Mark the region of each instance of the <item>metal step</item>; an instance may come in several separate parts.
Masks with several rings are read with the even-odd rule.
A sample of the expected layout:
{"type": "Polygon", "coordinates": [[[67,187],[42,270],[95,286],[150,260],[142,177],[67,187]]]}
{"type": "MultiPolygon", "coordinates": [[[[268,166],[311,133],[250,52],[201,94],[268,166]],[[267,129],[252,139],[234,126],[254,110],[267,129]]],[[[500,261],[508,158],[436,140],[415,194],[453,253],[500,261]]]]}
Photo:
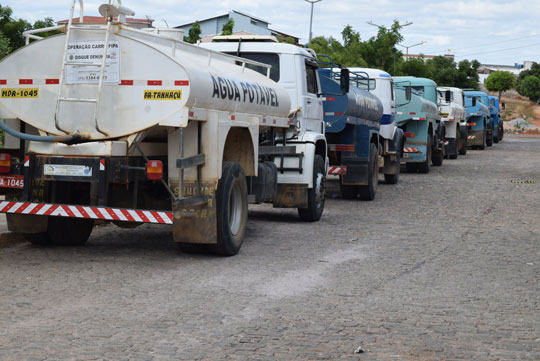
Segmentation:
{"type": "Polygon", "coordinates": [[[92,103],[96,103],[97,101],[97,99],[84,98],[73,98],[62,97],[58,98],[58,101],[73,102],[92,103]]]}

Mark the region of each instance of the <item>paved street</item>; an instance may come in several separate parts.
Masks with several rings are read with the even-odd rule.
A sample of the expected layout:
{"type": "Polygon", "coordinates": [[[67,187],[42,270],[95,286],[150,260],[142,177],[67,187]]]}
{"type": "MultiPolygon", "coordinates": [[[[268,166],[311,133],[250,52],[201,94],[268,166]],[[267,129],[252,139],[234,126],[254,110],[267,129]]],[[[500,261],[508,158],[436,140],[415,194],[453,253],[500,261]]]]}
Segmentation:
{"type": "Polygon", "coordinates": [[[86,246],[81,248],[34,247],[24,242],[0,249],[0,360],[459,360],[540,360],[540,136],[506,136],[502,142],[484,151],[472,151],[457,160],[447,160],[429,174],[402,174],[398,186],[380,184],[375,202],[343,200],[330,194],[322,221],[313,224],[300,222],[294,210],[275,210],[266,205],[251,208],[247,238],[238,256],[227,258],[181,254],[165,226],[144,226],[130,230],[107,226],[97,227],[86,246]],[[364,353],[353,353],[360,345],[364,353]]]}

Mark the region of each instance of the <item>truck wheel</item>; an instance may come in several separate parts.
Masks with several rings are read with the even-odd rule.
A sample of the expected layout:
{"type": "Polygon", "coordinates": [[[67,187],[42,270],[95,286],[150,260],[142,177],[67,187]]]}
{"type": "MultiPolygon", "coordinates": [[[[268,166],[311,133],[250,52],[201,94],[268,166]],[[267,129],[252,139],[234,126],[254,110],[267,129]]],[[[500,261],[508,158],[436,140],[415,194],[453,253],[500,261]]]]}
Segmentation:
{"type": "MultiPolygon", "coordinates": [[[[222,174],[216,193],[217,234],[217,244],[205,245],[210,252],[226,256],[232,256],[237,254],[243,242],[245,236],[248,216],[247,189],[246,178],[243,170],[240,164],[231,162],[224,162],[222,174]]],[[[189,246],[189,248],[197,250],[197,246],[189,246]]]]}
{"type": "Polygon", "coordinates": [[[453,148],[450,153],[451,153],[449,156],[450,159],[457,159],[458,157],[458,148],[461,141],[461,139],[459,125],[458,126],[456,130],[456,135],[455,144],[453,148]]]}
{"type": "Polygon", "coordinates": [[[406,165],[406,169],[408,173],[415,173],[419,170],[418,169],[417,163],[409,162],[407,162],[406,165]]]}
{"type": "Polygon", "coordinates": [[[89,219],[71,218],[57,217],[50,216],[48,220],[48,234],[53,244],[61,246],[77,246],[84,245],[87,241],[92,231],[94,224],[94,219],[89,219]]]}
{"type": "Polygon", "coordinates": [[[428,135],[427,148],[426,146],[427,152],[426,159],[424,162],[418,163],[417,164],[418,169],[420,173],[424,173],[425,174],[429,173],[430,169],[430,165],[432,161],[432,142],[431,135],[428,135]]]}
{"type": "Polygon", "coordinates": [[[500,131],[500,127],[496,127],[498,128],[498,132],[496,136],[494,135],[493,135],[492,139],[493,137],[493,143],[499,143],[500,131]]]}
{"type": "Polygon", "coordinates": [[[366,200],[370,201],[374,199],[376,194],[378,183],[379,166],[378,165],[378,152],[376,144],[370,143],[370,149],[368,169],[368,185],[363,185],[359,187],[359,192],[361,200],[366,200]]]}
{"type": "MultiPolygon", "coordinates": [[[[389,184],[397,184],[399,180],[399,168],[398,166],[398,173],[394,174],[384,174],[384,178],[386,183],[389,184]]],[[[399,151],[398,153],[397,151],[395,163],[396,161],[398,165],[399,166],[400,162],[401,161],[399,151]]]]}
{"type": "Polygon", "coordinates": [[[483,136],[483,143],[482,145],[478,145],[475,149],[484,150],[486,146],[486,142],[487,134],[485,130],[484,129],[483,136]]]}
{"type": "Polygon", "coordinates": [[[501,125],[499,131],[499,141],[503,141],[502,140],[504,136],[504,127],[505,126],[501,125]]]}
{"type": "Polygon", "coordinates": [[[465,144],[464,143],[462,147],[459,151],[459,154],[462,155],[466,155],[467,151],[467,145],[465,144]]]}
{"type": "Polygon", "coordinates": [[[342,198],[347,199],[356,199],[358,194],[358,186],[350,185],[346,185],[340,184],[340,188],[342,196],[342,198]]]}
{"type": "Polygon", "coordinates": [[[487,135],[486,140],[486,145],[489,147],[493,146],[493,143],[494,139],[493,141],[494,136],[493,135],[493,131],[491,134],[487,135]]]}
{"type": "Polygon", "coordinates": [[[313,169],[313,187],[308,190],[308,208],[298,208],[300,220],[312,222],[318,221],[321,217],[324,209],[325,200],[326,180],[325,163],[323,159],[320,155],[315,155],[313,169]]]}

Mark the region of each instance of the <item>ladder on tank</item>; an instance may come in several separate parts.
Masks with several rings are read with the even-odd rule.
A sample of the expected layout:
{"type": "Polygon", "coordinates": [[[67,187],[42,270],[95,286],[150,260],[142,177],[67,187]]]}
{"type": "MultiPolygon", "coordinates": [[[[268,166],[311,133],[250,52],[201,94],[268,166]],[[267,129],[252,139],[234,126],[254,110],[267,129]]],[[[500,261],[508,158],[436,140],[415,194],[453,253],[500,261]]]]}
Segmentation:
{"type": "MultiPolygon", "coordinates": [[[[77,0],[73,0],[70,11],[70,15],[67,26],[66,38],[63,55],[61,72],[59,80],[59,84],[55,115],[55,127],[66,134],[70,134],[70,132],[62,128],[59,122],[59,117],[60,105],[62,102],[81,103],[95,103],[93,118],[95,129],[103,135],[108,136],[108,133],[99,126],[98,116],[100,107],[100,98],[103,85],[103,81],[106,64],[108,48],[109,47],[112,16],[106,17],[107,21],[105,38],[102,58],[100,62],[91,63],[72,61],[67,61],[67,56],[68,48],[71,36],[73,30],[80,31],[97,31],[96,27],[92,26],[86,26],[82,24],[83,18],[83,0],[78,0],[80,5],[80,26],[73,26],[73,18],[75,6],[77,0]],[[73,98],[67,97],[62,94],[64,87],[64,79],[67,66],[100,66],[98,84],[95,98],[73,98]]],[[[112,5],[112,0],[109,0],[109,5],[112,5]]],[[[119,4],[121,2],[117,0],[119,4]]]]}

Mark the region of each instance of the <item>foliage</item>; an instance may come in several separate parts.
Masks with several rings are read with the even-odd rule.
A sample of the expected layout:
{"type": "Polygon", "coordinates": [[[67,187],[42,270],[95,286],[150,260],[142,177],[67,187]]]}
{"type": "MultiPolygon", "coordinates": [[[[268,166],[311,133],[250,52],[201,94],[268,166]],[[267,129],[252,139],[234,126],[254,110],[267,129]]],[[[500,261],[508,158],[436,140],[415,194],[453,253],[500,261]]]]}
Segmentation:
{"type": "Polygon", "coordinates": [[[9,7],[0,5],[0,31],[9,39],[12,50],[16,50],[16,49],[25,45],[25,41],[23,36],[23,32],[32,29],[31,24],[26,21],[22,19],[16,20],[12,18],[12,9],[9,7]]]}
{"type": "Polygon", "coordinates": [[[524,88],[523,83],[525,79],[529,76],[533,76],[540,79],[540,65],[534,61],[530,69],[521,71],[516,81],[516,89],[520,95],[528,97],[527,93],[531,90],[530,86],[531,86],[533,81],[531,80],[528,81],[527,88],[524,88]]]}
{"type": "Polygon", "coordinates": [[[193,44],[197,43],[198,40],[200,40],[201,30],[200,23],[197,21],[195,21],[190,28],[188,32],[188,36],[183,38],[185,41],[189,43],[193,44]]]}
{"type": "Polygon", "coordinates": [[[521,81],[520,86],[520,94],[528,97],[531,101],[536,102],[540,99],[540,80],[537,76],[533,75],[528,75],[521,81]]]}
{"type": "Polygon", "coordinates": [[[423,57],[417,58],[410,59],[400,64],[400,74],[411,76],[427,78],[431,78],[431,69],[427,66],[425,61],[423,57]]]}
{"type": "Polygon", "coordinates": [[[497,91],[500,100],[502,92],[508,90],[512,88],[515,82],[515,78],[513,74],[509,72],[505,71],[496,71],[491,74],[488,77],[485,81],[484,84],[487,90],[492,91],[497,91]]]}
{"type": "Polygon", "coordinates": [[[12,50],[11,48],[9,39],[1,32],[0,33],[0,59],[4,57],[9,54],[12,50]]]}
{"type": "MultiPolygon", "coordinates": [[[[46,17],[45,19],[41,20],[37,20],[34,24],[32,28],[35,29],[41,29],[49,27],[52,27],[56,25],[51,17],[46,17]]],[[[57,30],[52,30],[54,31],[49,31],[37,34],[41,37],[45,37],[61,33],[61,31],[57,30]]]]}
{"type": "Polygon", "coordinates": [[[383,26],[379,26],[378,34],[365,42],[361,49],[362,58],[366,61],[369,66],[381,69],[393,74],[394,57],[400,58],[402,57],[402,53],[396,49],[396,45],[402,41],[403,37],[400,32],[402,27],[397,20],[395,20],[389,30],[383,26]]]}
{"type": "Polygon", "coordinates": [[[234,21],[232,18],[228,18],[230,19],[223,25],[221,35],[233,35],[234,21]]]}
{"type": "Polygon", "coordinates": [[[282,43],[293,44],[293,45],[296,44],[295,39],[289,36],[288,37],[284,39],[280,38],[278,38],[278,42],[282,43]]]}

